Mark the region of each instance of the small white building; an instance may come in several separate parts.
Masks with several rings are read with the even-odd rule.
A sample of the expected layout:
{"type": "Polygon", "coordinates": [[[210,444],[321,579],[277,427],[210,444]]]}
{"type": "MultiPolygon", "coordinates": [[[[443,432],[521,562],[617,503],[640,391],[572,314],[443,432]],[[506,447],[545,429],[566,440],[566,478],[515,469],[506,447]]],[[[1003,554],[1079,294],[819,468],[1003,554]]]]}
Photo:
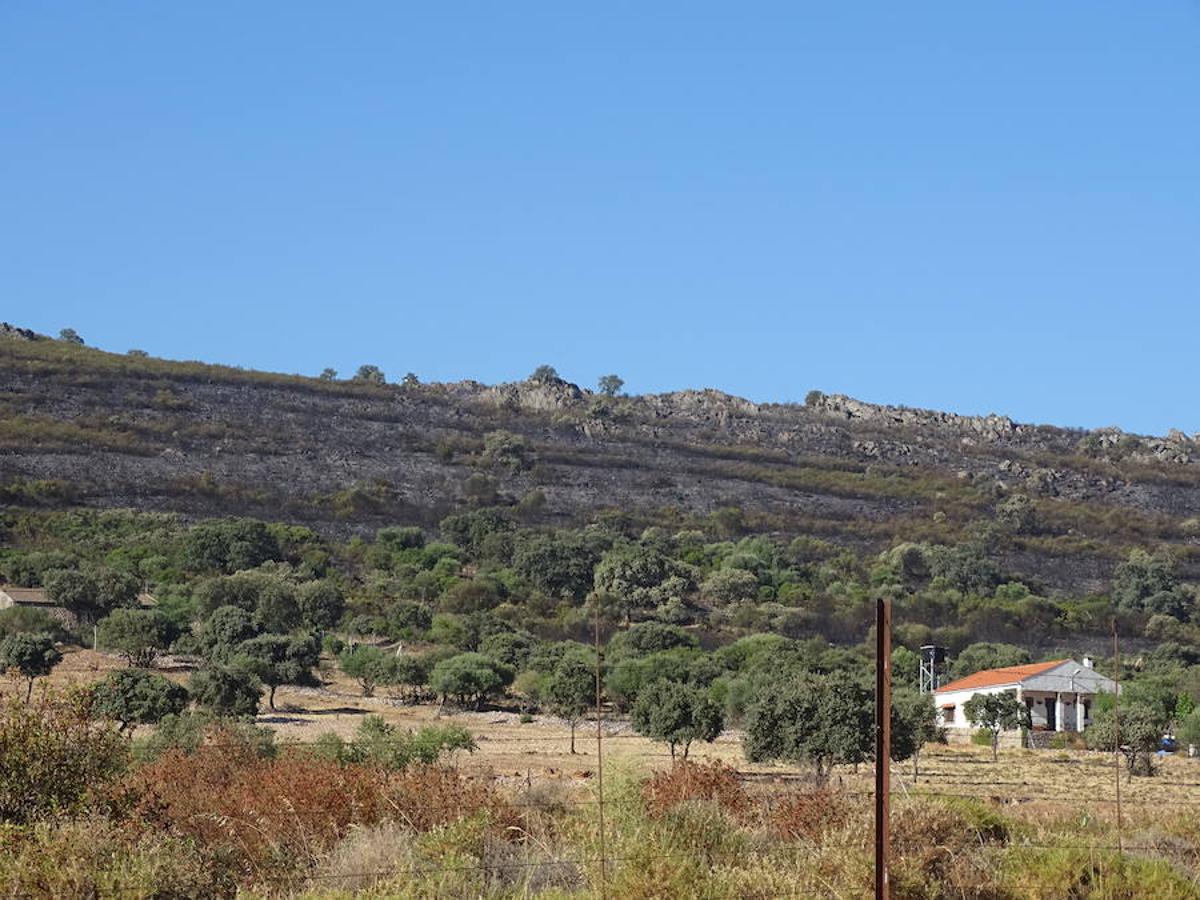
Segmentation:
{"type": "Polygon", "coordinates": [[[0,585],[0,609],[19,607],[41,608],[49,610],[59,606],[48,598],[45,590],[40,588],[24,588],[7,585],[0,585]]]}
{"type": "Polygon", "coordinates": [[[976,694],[1011,692],[1028,708],[1033,731],[1083,731],[1091,722],[1092,705],[1096,695],[1102,693],[1116,693],[1118,688],[1115,682],[1095,671],[1091,659],[1085,656],[1082,662],[1067,659],[981,671],[938,687],[934,695],[939,722],[947,728],[971,728],[963,710],[964,704],[976,694]]]}

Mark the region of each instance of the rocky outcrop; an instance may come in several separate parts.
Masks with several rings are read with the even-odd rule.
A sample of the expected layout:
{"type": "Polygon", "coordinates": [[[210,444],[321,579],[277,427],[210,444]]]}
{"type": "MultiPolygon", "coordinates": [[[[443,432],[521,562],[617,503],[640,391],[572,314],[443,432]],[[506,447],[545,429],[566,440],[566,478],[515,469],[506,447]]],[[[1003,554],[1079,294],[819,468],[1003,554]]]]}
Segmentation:
{"type": "Polygon", "coordinates": [[[499,407],[515,411],[551,413],[569,409],[582,401],[586,395],[578,386],[560,379],[543,381],[526,380],[522,382],[501,384],[484,390],[480,396],[483,401],[499,407]]]}
{"type": "Polygon", "coordinates": [[[918,428],[952,429],[976,435],[986,440],[994,440],[1020,433],[1021,427],[1005,416],[993,414],[985,416],[967,416],[944,412],[867,403],[844,395],[828,395],[818,394],[813,399],[809,407],[832,416],[884,426],[918,428]]]}
{"type": "MultiPolygon", "coordinates": [[[[1200,520],[1200,475],[1177,470],[1200,462],[1200,442],[1177,430],[1163,437],[1141,437],[1113,429],[1086,431],[1016,423],[1004,416],[973,416],[867,403],[842,395],[811,395],[804,405],[759,403],[713,390],[686,390],[654,395],[606,397],[557,378],[488,386],[477,382],[368,386],[119,357],[119,366],[96,349],[78,348],[78,368],[62,364],[74,352],[66,342],[30,343],[39,336],[13,326],[0,326],[1,413],[0,484],[49,479],[66,482],[87,505],[179,511],[190,515],[241,514],[294,521],[332,530],[366,529],[403,520],[433,524],[467,498],[467,484],[490,502],[513,505],[536,490],[545,498],[540,512],[550,524],[587,518],[596,510],[669,510],[681,516],[735,506],[766,521],[853,542],[886,541],[890,521],[903,530],[953,504],[983,516],[995,499],[1013,493],[1188,520],[1200,520]],[[518,436],[530,450],[528,466],[497,466],[483,450],[487,436],[500,430],[518,436]],[[25,362],[44,359],[54,362],[52,378],[25,362]]],[[[1057,579],[1048,561],[1043,577],[1057,579]]]]}
{"type": "Polygon", "coordinates": [[[0,339],[7,339],[28,341],[47,340],[48,338],[29,329],[17,327],[5,322],[0,322],[0,339]]]}

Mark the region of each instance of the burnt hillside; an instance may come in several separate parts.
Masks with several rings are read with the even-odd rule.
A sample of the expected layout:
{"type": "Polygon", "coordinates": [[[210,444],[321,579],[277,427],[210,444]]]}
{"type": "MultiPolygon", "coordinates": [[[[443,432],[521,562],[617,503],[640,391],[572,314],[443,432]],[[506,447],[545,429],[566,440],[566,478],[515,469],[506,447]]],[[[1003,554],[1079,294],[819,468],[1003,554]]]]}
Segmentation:
{"type": "Polygon", "coordinates": [[[805,404],[761,405],[710,390],[609,399],[561,381],[488,386],[473,382],[404,386],[331,381],[107,353],[6,328],[0,334],[0,492],[10,505],[65,504],[177,511],[192,516],[239,514],[306,523],[328,532],[346,533],[401,521],[428,524],[465,505],[508,505],[528,521],[579,522],[618,512],[685,528],[702,520],[730,530],[806,532],[866,549],[904,540],[957,541],[971,524],[991,518],[1006,498],[1019,494],[1032,498],[1035,517],[1005,548],[1008,567],[1051,588],[1093,590],[1131,545],[1169,543],[1190,571],[1200,535],[1200,444],[1181,433],[1160,438],[1019,424],[1001,416],[974,417],[866,404],[841,396],[811,395],[805,404]]]}

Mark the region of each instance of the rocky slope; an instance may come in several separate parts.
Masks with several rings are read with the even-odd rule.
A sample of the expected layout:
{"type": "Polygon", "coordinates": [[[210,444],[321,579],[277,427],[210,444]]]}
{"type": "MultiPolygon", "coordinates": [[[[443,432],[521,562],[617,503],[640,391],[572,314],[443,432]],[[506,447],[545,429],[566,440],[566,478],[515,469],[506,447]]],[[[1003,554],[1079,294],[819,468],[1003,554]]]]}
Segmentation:
{"type": "Polygon", "coordinates": [[[625,398],[606,398],[562,381],[488,386],[473,382],[404,387],[335,382],[104,353],[0,325],[0,482],[13,502],[39,500],[176,511],[191,515],[239,513],[304,522],[340,532],[403,519],[428,523],[468,503],[520,504],[521,514],[548,521],[586,520],[604,509],[643,513],[681,524],[735,506],[755,528],[810,532],[855,544],[882,545],[901,537],[953,541],[970,523],[990,517],[1007,496],[1020,493],[1033,498],[1041,524],[1012,551],[1014,560],[1049,583],[1074,587],[1095,582],[1130,543],[1170,542],[1188,562],[1200,513],[1200,442],[1179,432],[1160,438],[1022,424],[998,415],[978,417],[869,404],[843,396],[810,395],[805,405],[762,405],[707,389],[625,398]],[[55,488],[27,486],[46,479],[62,483],[55,488]]]}

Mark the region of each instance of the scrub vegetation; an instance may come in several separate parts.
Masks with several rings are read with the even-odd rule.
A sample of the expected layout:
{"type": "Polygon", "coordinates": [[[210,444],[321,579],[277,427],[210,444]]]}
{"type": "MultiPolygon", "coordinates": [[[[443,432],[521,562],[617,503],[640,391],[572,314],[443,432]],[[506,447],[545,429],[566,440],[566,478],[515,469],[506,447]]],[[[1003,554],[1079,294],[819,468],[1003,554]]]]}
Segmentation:
{"type": "MultiPolygon", "coordinates": [[[[1148,800],[1190,803],[1188,760],[1156,757],[1163,734],[1200,744],[1200,591],[1195,582],[1194,469],[1165,445],[1007,425],[993,417],[934,424],[901,410],[882,417],[817,394],[803,408],[741,407],[722,395],[624,396],[618,375],[586,394],[544,365],[520,386],[394,384],[367,363],[352,380],[275,375],[99,352],[70,341],[0,339],[0,370],[15,389],[1,403],[0,574],[5,584],[45,592],[45,603],[0,610],[0,662],[8,676],[0,711],[0,894],[47,896],[330,895],[369,889],[382,896],[560,896],[709,897],[860,896],[871,884],[869,805],[862,776],[872,761],[872,628],[877,597],[894,598],[893,766],[916,779],[896,800],[897,896],[1195,896],[1200,842],[1185,807],[1164,819],[1148,800]],[[919,647],[946,646],[949,674],[1086,654],[1124,685],[1119,741],[1113,709],[1098,701],[1092,730],[1040,755],[1001,748],[945,748],[929,697],[916,694],[919,647]],[[321,481],[332,467],[297,463],[293,452],[354,453],[332,423],[319,450],[311,424],[331,398],[349,410],[362,443],[354,482],[321,481]],[[1131,804],[1117,853],[1117,823],[1093,786],[1110,783],[1119,752],[1131,804]],[[605,833],[599,832],[596,739],[616,745],[605,766],[605,833]],[[216,458],[246,465],[252,477],[233,481],[216,458]],[[1125,648],[1119,672],[1110,651],[1114,625],[1125,648]],[[661,406],[662,431],[644,427],[661,406]]],[[[977,716],[992,731],[1020,719],[998,708],[977,716]]]]}

